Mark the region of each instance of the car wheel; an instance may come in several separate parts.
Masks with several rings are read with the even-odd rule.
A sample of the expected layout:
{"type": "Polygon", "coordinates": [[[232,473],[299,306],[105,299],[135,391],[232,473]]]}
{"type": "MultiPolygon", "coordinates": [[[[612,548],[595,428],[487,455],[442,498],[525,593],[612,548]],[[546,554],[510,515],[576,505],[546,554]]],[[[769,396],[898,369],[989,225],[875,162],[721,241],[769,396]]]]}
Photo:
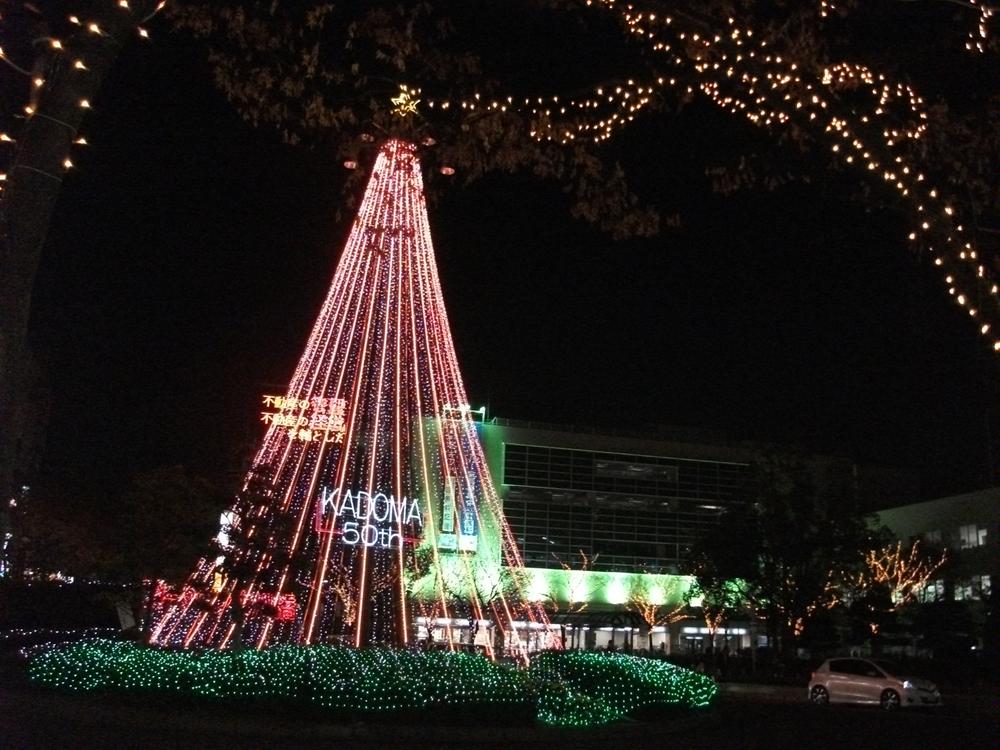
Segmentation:
{"type": "Polygon", "coordinates": [[[829,703],[829,694],[826,688],[820,685],[815,685],[810,692],[810,702],[816,705],[825,705],[829,703]]]}
{"type": "Polygon", "coordinates": [[[887,689],[881,694],[880,703],[881,707],[885,710],[890,711],[896,710],[900,707],[901,703],[900,695],[895,690],[887,689]]]}

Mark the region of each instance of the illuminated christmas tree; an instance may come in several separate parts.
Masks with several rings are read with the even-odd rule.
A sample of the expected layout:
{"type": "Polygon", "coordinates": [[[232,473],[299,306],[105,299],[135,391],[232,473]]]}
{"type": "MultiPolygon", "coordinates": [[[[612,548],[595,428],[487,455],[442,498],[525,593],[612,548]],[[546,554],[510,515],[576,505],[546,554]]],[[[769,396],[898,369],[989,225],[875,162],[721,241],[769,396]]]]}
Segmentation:
{"type": "Polygon", "coordinates": [[[266,433],[239,495],[224,517],[213,556],[205,557],[177,595],[158,592],[151,641],[161,645],[258,648],[277,643],[344,643],[352,646],[413,644],[435,635],[457,648],[457,641],[476,643],[493,657],[500,647],[522,656],[529,647],[548,646],[548,622],[539,604],[528,602],[523,565],[488,472],[460,374],[437,273],[415,145],[392,139],[382,147],[327,296],[285,395],[263,397],[266,433]]]}

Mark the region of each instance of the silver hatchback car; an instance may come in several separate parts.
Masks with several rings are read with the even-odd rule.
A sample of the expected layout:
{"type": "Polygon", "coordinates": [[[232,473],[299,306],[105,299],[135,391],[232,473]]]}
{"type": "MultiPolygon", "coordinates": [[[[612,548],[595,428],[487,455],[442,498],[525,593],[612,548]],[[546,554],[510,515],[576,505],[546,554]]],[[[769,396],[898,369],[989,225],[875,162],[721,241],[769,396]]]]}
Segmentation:
{"type": "Polygon", "coordinates": [[[809,702],[820,705],[831,703],[854,703],[878,705],[887,710],[893,710],[903,707],[932,707],[941,705],[941,693],[931,681],[918,678],[903,676],[895,665],[888,661],[856,658],[834,658],[826,661],[812,674],[808,689],[809,702]]]}

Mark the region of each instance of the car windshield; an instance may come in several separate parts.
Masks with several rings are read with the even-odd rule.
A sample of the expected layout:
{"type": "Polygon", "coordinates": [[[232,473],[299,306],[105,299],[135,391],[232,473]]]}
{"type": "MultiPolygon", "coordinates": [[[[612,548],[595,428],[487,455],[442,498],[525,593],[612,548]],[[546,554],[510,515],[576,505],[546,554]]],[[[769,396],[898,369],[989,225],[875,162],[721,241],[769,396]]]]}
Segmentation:
{"type": "Polygon", "coordinates": [[[900,676],[900,670],[898,665],[893,662],[879,659],[880,660],[873,660],[874,663],[890,676],[900,676]]]}

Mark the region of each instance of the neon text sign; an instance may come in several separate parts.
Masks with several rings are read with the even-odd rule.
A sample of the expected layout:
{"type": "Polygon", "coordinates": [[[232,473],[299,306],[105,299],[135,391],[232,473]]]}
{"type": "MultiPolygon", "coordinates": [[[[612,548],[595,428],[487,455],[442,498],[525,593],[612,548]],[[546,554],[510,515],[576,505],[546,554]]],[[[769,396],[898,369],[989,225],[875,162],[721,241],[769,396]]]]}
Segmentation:
{"type": "Polygon", "coordinates": [[[345,419],[347,404],[346,400],[339,398],[315,397],[308,399],[270,395],[262,396],[264,407],[279,410],[261,412],[261,421],[270,426],[287,429],[289,439],[310,442],[343,443],[346,428],[345,419]]]}
{"type": "Polygon", "coordinates": [[[342,492],[340,487],[330,491],[323,487],[317,500],[316,521],[316,530],[321,533],[333,532],[334,527],[340,526],[343,544],[352,546],[359,545],[367,547],[394,548],[412,540],[402,535],[402,527],[424,527],[419,498],[395,498],[392,494],[376,493],[348,489],[342,492]],[[332,516],[333,521],[327,529],[326,520],[332,516]]]}

